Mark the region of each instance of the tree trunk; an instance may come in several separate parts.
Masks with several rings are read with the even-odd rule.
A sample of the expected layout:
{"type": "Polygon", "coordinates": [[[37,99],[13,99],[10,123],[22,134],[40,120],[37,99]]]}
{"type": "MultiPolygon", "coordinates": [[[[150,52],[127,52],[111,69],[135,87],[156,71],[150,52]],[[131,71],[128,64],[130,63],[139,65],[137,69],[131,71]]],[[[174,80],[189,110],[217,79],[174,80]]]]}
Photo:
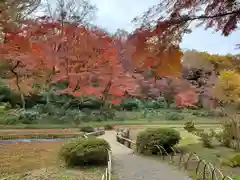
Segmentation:
{"type": "Polygon", "coordinates": [[[108,101],[109,90],[112,84],[112,79],[110,79],[103,92],[103,100],[102,98],[103,102],[103,106],[102,107],[103,109],[108,107],[108,105],[109,105],[107,101],[108,101]]]}
{"type": "Polygon", "coordinates": [[[23,94],[20,92],[21,99],[22,107],[25,111],[26,108],[26,102],[23,94]]]}
{"type": "Polygon", "coordinates": [[[50,102],[49,98],[50,99],[49,97],[49,93],[47,93],[46,98],[46,104],[49,104],[50,102]]]}
{"type": "Polygon", "coordinates": [[[20,64],[20,61],[17,61],[16,65],[11,69],[11,71],[14,75],[16,80],[16,84],[18,91],[20,94],[21,99],[22,107],[25,111],[26,107],[26,102],[24,96],[24,95],[21,90],[21,88],[19,84],[20,83],[19,79],[19,75],[18,74],[15,70],[20,64]]]}
{"type": "Polygon", "coordinates": [[[18,90],[18,91],[20,94],[22,107],[25,111],[26,108],[26,102],[24,96],[24,95],[21,90],[19,83],[19,80],[17,75],[16,78],[16,83],[18,90]]]}
{"type": "Polygon", "coordinates": [[[108,100],[107,96],[104,95],[103,100],[102,98],[103,102],[102,109],[107,109],[108,105],[107,98],[108,100]]]}
{"type": "Polygon", "coordinates": [[[46,97],[45,101],[46,99],[46,104],[49,104],[50,103],[50,99],[51,87],[48,85],[46,89],[46,97]]]}

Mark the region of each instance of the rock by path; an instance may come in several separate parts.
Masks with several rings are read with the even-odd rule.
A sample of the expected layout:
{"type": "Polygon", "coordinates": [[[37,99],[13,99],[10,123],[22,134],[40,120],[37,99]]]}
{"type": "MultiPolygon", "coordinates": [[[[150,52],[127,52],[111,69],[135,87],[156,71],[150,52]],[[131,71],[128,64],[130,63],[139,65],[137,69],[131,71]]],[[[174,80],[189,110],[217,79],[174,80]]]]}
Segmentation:
{"type": "Polygon", "coordinates": [[[156,160],[145,157],[143,157],[139,156],[135,154],[134,155],[132,150],[117,142],[116,141],[115,132],[111,131],[106,131],[106,133],[102,136],[100,137],[102,138],[109,142],[109,143],[111,147],[113,158],[113,170],[114,172],[117,176],[118,180],[191,180],[184,172],[176,171],[175,171],[165,163],[162,163],[156,160]]]}

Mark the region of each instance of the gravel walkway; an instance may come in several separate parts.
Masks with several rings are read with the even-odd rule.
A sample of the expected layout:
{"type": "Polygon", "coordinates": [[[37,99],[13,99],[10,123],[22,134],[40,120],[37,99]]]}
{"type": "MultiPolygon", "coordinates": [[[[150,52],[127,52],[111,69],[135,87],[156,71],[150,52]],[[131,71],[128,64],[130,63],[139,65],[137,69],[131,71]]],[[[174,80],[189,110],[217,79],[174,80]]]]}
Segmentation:
{"type": "Polygon", "coordinates": [[[133,151],[130,149],[121,144],[116,142],[115,132],[111,131],[107,131],[101,138],[102,138],[108,141],[111,146],[113,158],[113,170],[119,180],[191,180],[184,172],[176,171],[175,171],[165,163],[162,163],[156,160],[145,157],[143,157],[133,154],[133,151]]]}

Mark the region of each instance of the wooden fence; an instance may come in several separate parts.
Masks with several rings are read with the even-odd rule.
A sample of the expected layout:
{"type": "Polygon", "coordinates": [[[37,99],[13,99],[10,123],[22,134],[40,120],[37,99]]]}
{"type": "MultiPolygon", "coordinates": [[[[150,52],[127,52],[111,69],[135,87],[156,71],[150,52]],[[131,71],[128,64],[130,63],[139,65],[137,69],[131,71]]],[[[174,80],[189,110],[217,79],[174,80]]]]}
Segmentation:
{"type": "Polygon", "coordinates": [[[84,134],[84,137],[91,136],[97,136],[104,135],[105,134],[105,130],[99,130],[97,131],[96,131],[84,134]]]}
{"type": "MultiPolygon", "coordinates": [[[[108,154],[108,158],[107,169],[106,167],[105,172],[102,176],[102,180],[111,180],[112,176],[112,155],[111,151],[107,149],[108,154]]],[[[97,136],[102,135],[106,132],[103,130],[102,131],[98,131],[91,133],[87,133],[83,135],[85,136],[83,137],[88,138],[89,135],[93,135],[97,136]]]]}
{"type": "MultiPolygon", "coordinates": [[[[177,149],[173,147],[171,147],[172,152],[168,153],[162,146],[158,145],[156,145],[160,153],[161,159],[163,160],[167,160],[172,164],[177,164],[181,170],[182,167],[184,170],[188,170],[191,168],[189,167],[194,168],[194,180],[233,180],[231,177],[223,175],[223,174],[218,168],[214,167],[211,163],[207,162],[203,159],[202,159],[194,153],[187,153],[181,152],[177,149]]],[[[136,146],[136,142],[130,139],[120,136],[122,135],[116,134],[116,139],[119,143],[123,144],[129,148],[133,149],[134,146],[136,146]]]]}
{"type": "Polygon", "coordinates": [[[106,150],[108,151],[108,162],[107,167],[105,171],[105,174],[102,175],[102,180],[111,180],[112,178],[112,155],[110,150],[106,150]]]}

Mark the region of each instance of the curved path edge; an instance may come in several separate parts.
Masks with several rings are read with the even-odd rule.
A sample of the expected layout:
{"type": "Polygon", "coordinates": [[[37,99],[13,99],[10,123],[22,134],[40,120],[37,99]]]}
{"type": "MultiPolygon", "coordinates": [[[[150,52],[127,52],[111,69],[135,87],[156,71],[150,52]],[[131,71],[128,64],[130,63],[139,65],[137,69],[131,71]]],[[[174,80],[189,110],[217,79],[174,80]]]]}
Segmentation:
{"type": "Polygon", "coordinates": [[[118,179],[119,180],[192,180],[183,172],[174,170],[174,169],[167,164],[156,160],[145,157],[139,156],[133,153],[133,150],[128,148],[125,146],[121,144],[116,141],[116,135],[114,131],[106,131],[104,135],[103,135],[99,137],[104,139],[110,144],[113,158],[113,170],[118,179]]]}

